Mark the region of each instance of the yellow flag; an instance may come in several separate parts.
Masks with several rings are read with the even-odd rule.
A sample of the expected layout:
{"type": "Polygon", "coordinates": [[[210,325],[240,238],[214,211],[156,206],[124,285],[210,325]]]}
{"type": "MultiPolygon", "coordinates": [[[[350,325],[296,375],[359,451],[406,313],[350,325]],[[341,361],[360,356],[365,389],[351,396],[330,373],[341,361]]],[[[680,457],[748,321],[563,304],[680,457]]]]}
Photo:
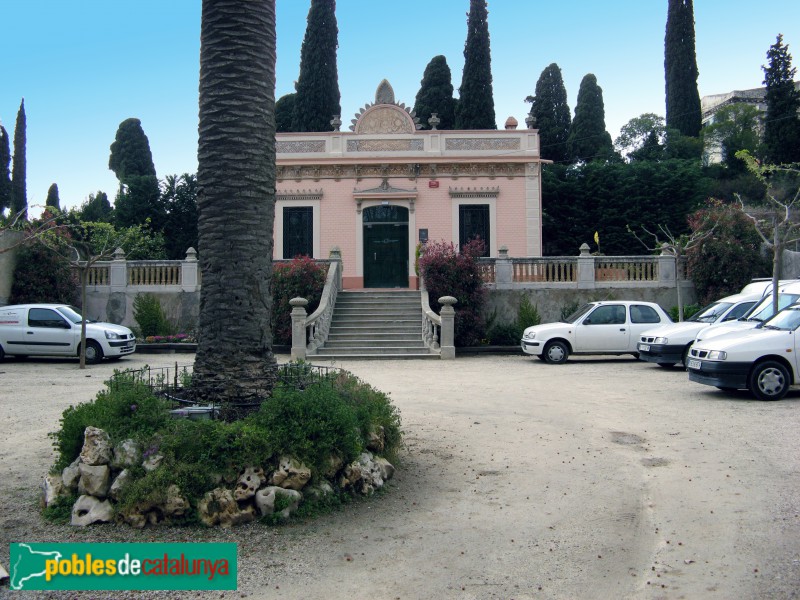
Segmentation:
{"type": "Polygon", "coordinates": [[[599,233],[596,231],[594,234],[594,240],[597,245],[599,245],[599,233]]]}

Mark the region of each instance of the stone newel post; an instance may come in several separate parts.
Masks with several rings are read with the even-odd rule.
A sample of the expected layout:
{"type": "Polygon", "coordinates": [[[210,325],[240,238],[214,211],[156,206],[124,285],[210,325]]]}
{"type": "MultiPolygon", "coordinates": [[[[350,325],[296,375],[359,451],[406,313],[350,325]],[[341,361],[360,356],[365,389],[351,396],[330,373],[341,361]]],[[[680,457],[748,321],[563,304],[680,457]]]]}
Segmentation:
{"type": "Polygon", "coordinates": [[[595,279],[595,258],[590,253],[589,245],[585,243],[579,247],[580,254],[577,259],[578,280],[577,284],[579,289],[585,289],[594,287],[595,279]]]}
{"type": "Polygon", "coordinates": [[[440,355],[441,359],[455,359],[454,334],[454,320],[455,312],[453,305],[457,303],[457,299],[451,296],[444,296],[438,299],[442,306],[440,314],[442,324],[441,325],[440,355]]]}
{"type": "Polygon", "coordinates": [[[497,286],[504,286],[508,287],[513,281],[513,264],[508,255],[508,248],[504,245],[499,248],[499,255],[496,260],[495,275],[495,282],[497,286]]]}
{"type": "Polygon", "coordinates": [[[124,251],[120,248],[117,248],[113,254],[113,260],[109,268],[109,281],[112,291],[116,291],[127,286],[127,264],[124,251]]]}
{"type": "Polygon", "coordinates": [[[298,297],[290,299],[289,303],[292,307],[291,315],[292,329],[291,356],[291,360],[304,360],[306,357],[306,321],[307,313],[305,308],[308,304],[308,300],[298,297]]]}

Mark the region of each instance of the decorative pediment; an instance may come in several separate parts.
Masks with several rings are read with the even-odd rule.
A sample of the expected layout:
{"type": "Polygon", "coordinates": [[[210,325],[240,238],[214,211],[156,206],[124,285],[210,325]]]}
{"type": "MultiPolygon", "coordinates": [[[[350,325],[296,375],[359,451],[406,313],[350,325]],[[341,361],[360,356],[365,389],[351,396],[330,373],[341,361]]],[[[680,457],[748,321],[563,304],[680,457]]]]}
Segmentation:
{"type": "Polygon", "coordinates": [[[381,184],[377,187],[361,190],[354,190],[353,195],[356,202],[357,212],[360,213],[362,208],[362,203],[364,200],[379,199],[385,200],[394,199],[401,199],[410,201],[410,212],[414,213],[416,200],[418,195],[416,188],[412,189],[407,189],[397,188],[389,184],[388,178],[384,178],[381,184]]]}
{"type": "Polygon", "coordinates": [[[349,129],[358,134],[404,134],[413,133],[422,127],[413,110],[409,109],[402,103],[396,103],[394,92],[388,81],[384,78],[377,88],[374,103],[365,105],[355,116],[349,129]]]}

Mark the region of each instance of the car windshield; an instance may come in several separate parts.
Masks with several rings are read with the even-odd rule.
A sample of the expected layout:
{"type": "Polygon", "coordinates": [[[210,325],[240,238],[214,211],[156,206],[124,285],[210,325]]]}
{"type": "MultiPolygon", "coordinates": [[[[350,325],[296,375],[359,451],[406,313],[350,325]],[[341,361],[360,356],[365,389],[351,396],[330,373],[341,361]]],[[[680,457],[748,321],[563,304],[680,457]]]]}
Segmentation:
{"type": "Polygon", "coordinates": [[[764,323],[764,328],[794,331],[796,329],[800,326],[800,306],[793,306],[783,310],[764,323]]]}
{"type": "Polygon", "coordinates": [[[592,304],[585,304],[566,318],[562,319],[562,322],[571,323],[575,323],[596,305],[592,304]]]}
{"type": "Polygon", "coordinates": [[[726,313],[733,303],[723,302],[716,302],[707,306],[686,321],[709,323],[713,323],[720,319],[724,313],[726,313]]]}
{"type": "Polygon", "coordinates": [[[61,314],[70,321],[74,324],[80,323],[82,320],[82,316],[75,307],[67,306],[59,306],[58,309],[61,314]]]}
{"type": "MultiPolygon", "coordinates": [[[[757,305],[752,309],[747,318],[748,321],[763,322],[770,318],[774,315],[772,294],[765,298],[757,305]]],[[[784,294],[778,295],[778,311],[792,304],[800,298],[800,294],[784,294]]]]}

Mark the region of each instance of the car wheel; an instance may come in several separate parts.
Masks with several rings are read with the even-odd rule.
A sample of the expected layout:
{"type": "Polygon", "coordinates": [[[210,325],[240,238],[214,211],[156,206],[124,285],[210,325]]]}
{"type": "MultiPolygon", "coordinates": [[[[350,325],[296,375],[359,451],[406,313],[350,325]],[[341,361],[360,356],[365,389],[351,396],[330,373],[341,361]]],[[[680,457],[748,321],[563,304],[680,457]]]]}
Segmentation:
{"type": "Polygon", "coordinates": [[[790,379],[788,371],[784,365],[775,361],[765,361],[755,366],[750,376],[748,387],[753,394],[757,398],[761,400],[779,400],[787,393],[789,386],[790,379]]]}
{"type": "Polygon", "coordinates": [[[92,340],[88,340],[86,343],[85,356],[86,362],[90,364],[95,364],[101,361],[103,357],[103,352],[101,347],[96,341],[92,340]]]}
{"type": "Polygon", "coordinates": [[[560,341],[551,341],[544,347],[543,354],[545,361],[551,364],[560,364],[566,362],[569,355],[569,350],[566,344],[560,341]]]}

